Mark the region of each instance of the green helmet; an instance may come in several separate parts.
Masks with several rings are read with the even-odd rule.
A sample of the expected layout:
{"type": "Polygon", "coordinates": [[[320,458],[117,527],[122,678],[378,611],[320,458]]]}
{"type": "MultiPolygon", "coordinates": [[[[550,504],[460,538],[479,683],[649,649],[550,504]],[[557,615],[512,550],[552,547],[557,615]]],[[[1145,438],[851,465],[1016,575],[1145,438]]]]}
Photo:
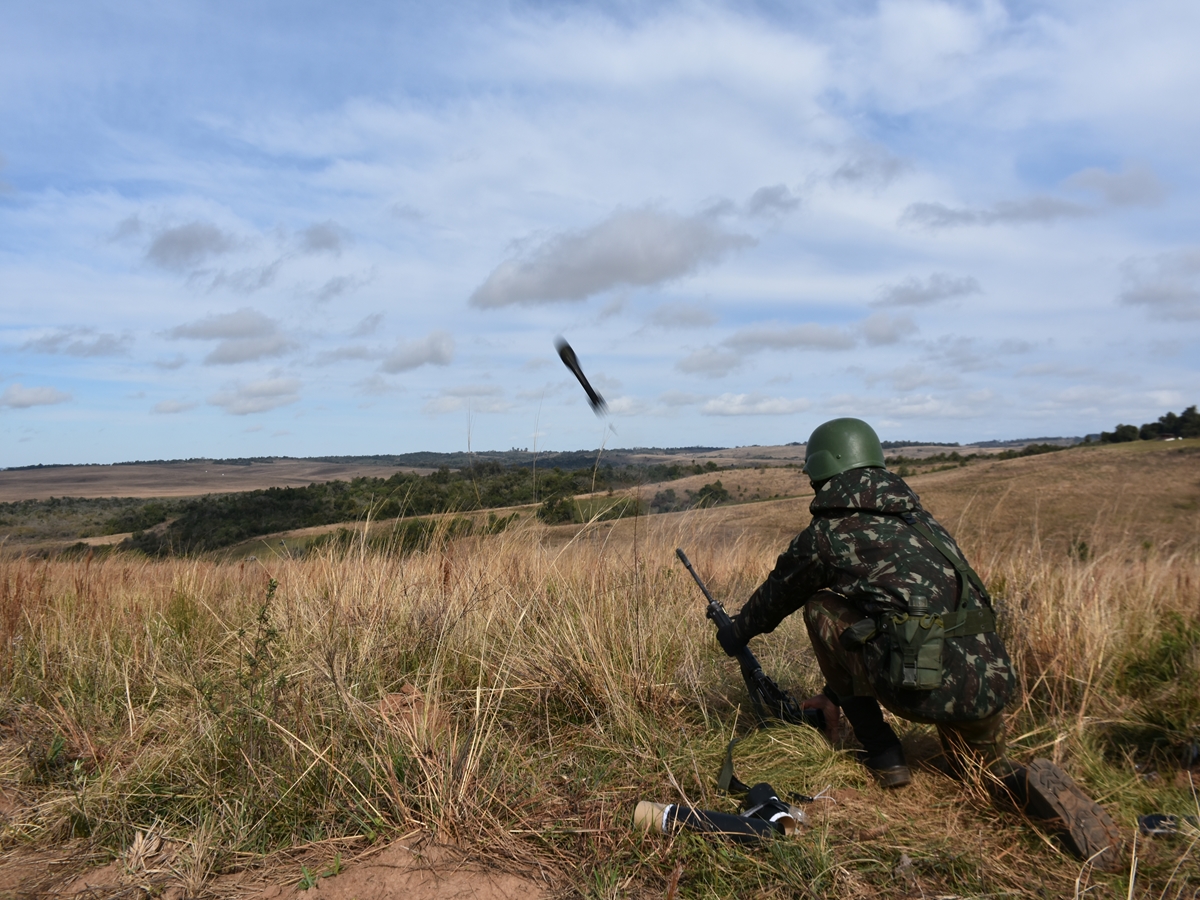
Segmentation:
{"type": "Polygon", "coordinates": [[[886,467],[881,443],[876,433],[868,423],[856,418],[838,418],[817,426],[807,443],[805,469],[811,481],[822,481],[848,470],[865,467],[886,467]]]}

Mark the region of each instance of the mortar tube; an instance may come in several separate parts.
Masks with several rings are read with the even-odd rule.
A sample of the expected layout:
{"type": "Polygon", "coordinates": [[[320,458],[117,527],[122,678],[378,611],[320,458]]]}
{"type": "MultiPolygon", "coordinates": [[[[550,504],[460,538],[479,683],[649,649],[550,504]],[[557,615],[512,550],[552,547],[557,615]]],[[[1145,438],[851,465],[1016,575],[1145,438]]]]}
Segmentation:
{"type": "Polygon", "coordinates": [[[784,830],[780,824],[756,818],[751,818],[715,811],[701,810],[677,804],[659,804],[648,801],[640,801],[635,810],[634,819],[635,827],[670,834],[682,829],[725,837],[739,843],[747,844],[758,843],[767,837],[782,834],[784,830]]]}

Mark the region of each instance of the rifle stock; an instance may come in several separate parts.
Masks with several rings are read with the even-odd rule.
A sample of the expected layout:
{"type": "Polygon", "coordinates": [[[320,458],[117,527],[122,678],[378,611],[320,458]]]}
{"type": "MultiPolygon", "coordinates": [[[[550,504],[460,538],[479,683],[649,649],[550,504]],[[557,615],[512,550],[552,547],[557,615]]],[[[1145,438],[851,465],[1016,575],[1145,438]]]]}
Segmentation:
{"type": "MultiPolygon", "coordinates": [[[[771,717],[793,724],[804,724],[822,730],[826,727],[823,711],[815,709],[802,709],[793,696],[779,687],[777,683],[765,673],[752,651],[745,644],[736,656],[749,694],[760,719],[771,717]]],[[[731,625],[732,621],[723,606],[710,592],[681,548],[677,548],[676,554],[708,600],[706,615],[719,628],[731,625]]]]}

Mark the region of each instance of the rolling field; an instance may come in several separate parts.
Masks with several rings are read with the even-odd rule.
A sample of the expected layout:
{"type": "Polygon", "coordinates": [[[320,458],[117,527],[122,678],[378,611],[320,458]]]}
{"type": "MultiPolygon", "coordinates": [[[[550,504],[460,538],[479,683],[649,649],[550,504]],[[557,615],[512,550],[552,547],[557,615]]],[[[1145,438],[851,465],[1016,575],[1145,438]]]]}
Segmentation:
{"type": "MultiPolygon", "coordinates": [[[[400,469],[370,464],[325,463],[309,460],[281,459],[269,463],[225,464],[210,461],[83,466],[58,466],[30,469],[0,470],[0,502],[57,497],[133,497],[138,498],[181,497],[255,490],[273,487],[294,487],[332,480],[346,480],[356,477],[386,477],[400,469]]],[[[405,467],[404,471],[430,471],[405,467]]]]}
{"type": "MultiPolygon", "coordinates": [[[[76,894],[98,897],[502,897],[1195,897],[1200,890],[1199,835],[1133,840],[1137,814],[1198,812],[1200,739],[1200,441],[1087,448],[939,471],[910,479],[923,501],[954,533],[996,596],[1002,629],[1021,674],[1021,695],[1009,712],[1014,757],[1051,756],[1108,807],[1127,835],[1125,872],[1102,874],[1068,856],[1056,837],[991,806],[978,781],[957,782],[936,770],[936,740],[926,726],[899,726],[917,771],[911,788],[886,794],[844,752],[805,728],[748,731],[739,673],[715,645],[699,594],[672,554],[683,545],[716,594],[735,610],[807,519],[808,490],[793,468],[713,473],[733,493],[784,498],[592,524],[546,527],[528,515],[500,534],[434,541],[426,551],[400,555],[352,545],[239,562],[205,558],[150,560],[126,554],[60,560],[0,559],[0,897],[76,894]],[[822,799],[807,806],[809,822],[799,836],[757,848],[633,833],[631,812],[638,798],[733,809],[713,785],[727,742],[738,734],[738,776],[822,799]]],[[[752,642],[767,670],[803,696],[822,684],[800,621],[752,642]]]]}

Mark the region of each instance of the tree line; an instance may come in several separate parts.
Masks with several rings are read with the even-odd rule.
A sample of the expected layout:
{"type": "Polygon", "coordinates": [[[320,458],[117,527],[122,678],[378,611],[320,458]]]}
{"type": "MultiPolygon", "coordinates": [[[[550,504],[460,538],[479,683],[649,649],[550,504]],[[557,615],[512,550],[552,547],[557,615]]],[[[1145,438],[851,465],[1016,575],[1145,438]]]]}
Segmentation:
{"type": "MultiPolygon", "coordinates": [[[[400,471],[388,478],[359,477],[351,480],[314,483],[305,487],[271,488],[170,502],[152,501],[137,509],[124,510],[110,522],[111,533],[134,532],[121,546],[157,556],[215,550],[267,534],[341,522],[427,516],[539,503],[538,517],[550,523],[568,521],[578,516],[573,498],[583,493],[602,492],[646,482],[668,480],[716,470],[716,464],[636,467],[606,465],[587,470],[540,470],[485,461],[456,470],[443,467],[427,475],[400,471]]],[[[601,518],[635,512],[631,504],[608,504],[601,518]]]]}
{"type": "Polygon", "coordinates": [[[1112,432],[1101,432],[1100,443],[1119,443],[1140,440],[1158,440],[1171,437],[1178,438],[1189,438],[1200,437],[1200,415],[1195,404],[1177,414],[1169,412],[1162,416],[1155,422],[1145,423],[1139,427],[1129,424],[1118,424],[1112,432]]]}

